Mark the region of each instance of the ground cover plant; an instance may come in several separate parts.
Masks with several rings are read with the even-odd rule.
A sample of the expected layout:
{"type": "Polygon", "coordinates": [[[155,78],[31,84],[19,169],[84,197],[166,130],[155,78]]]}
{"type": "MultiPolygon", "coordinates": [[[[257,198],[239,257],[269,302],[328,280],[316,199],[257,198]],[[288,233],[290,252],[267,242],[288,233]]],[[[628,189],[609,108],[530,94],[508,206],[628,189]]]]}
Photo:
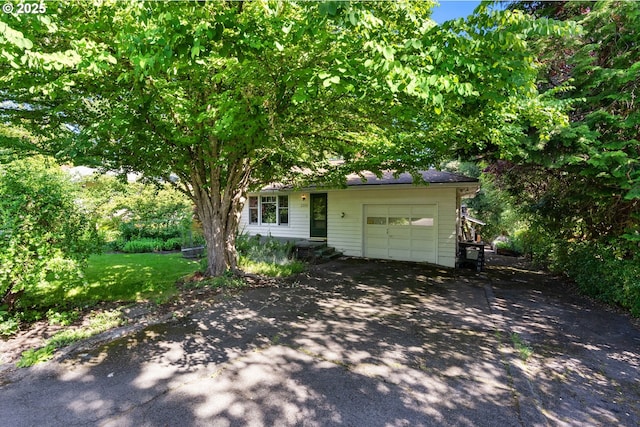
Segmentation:
{"type": "Polygon", "coordinates": [[[280,241],[270,236],[265,238],[259,235],[252,236],[242,233],[236,238],[236,245],[239,256],[238,266],[243,272],[273,277],[283,277],[298,273],[304,270],[304,264],[300,261],[294,259],[293,254],[293,243],[280,241]]]}
{"type": "Polygon", "coordinates": [[[57,349],[67,346],[75,342],[92,336],[122,324],[123,322],[120,310],[112,310],[94,314],[89,318],[89,325],[75,329],[66,329],[56,334],[46,341],[43,347],[36,349],[25,350],[17,364],[18,367],[28,367],[51,359],[57,349]]]}
{"type": "Polygon", "coordinates": [[[116,254],[97,254],[90,257],[86,268],[81,276],[49,276],[47,280],[40,282],[24,295],[13,313],[0,309],[0,335],[12,335],[18,331],[21,324],[46,319],[52,324],[69,325],[77,318],[80,312],[94,306],[99,303],[109,302],[125,304],[148,300],[160,303],[167,301],[178,292],[175,284],[182,278],[192,274],[199,269],[199,261],[183,259],[179,253],[163,254],[116,254]]]}
{"type": "MultiPolygon", "coordinates": [[[[99,303],[112,302],[125,306],[132,303],[148,300],[158,303],[166,302],[178,292],[176,284],[180,279],[190,275],[199,269],[198,261],[184,259],[177,253],[171,254],[104,254],[91,256],[83,276],[73,281],[65,283],[63,278],[50,280],[42,283],[21,301],[18,313],[14,316],[0,317],[0,334],[11,335],[18,331],[21,321],[32,321],[46,318],[50,324],[69,326],[79,317],[82,311],[89,309],[99,303]]],[[[97,311],[90,314],[85,326],[64,328],[46,341],[42,347],[25,350],[16,366],[27,367],[50,359],[58,349],[122,324],[121,309],[117,308],[109,311],[97,311]]]]}

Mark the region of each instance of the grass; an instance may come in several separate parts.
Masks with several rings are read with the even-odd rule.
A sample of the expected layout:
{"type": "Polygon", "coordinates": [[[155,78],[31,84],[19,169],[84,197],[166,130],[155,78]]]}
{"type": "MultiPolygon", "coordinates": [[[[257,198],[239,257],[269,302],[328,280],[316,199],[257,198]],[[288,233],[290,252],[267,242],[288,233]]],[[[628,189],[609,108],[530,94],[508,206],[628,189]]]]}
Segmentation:
{"type": "Polygon", "coordinates": [[[74,307],[90,306],[100,302],[133,302],[149,299],[159,302],[166,301],[177,292],[175,284],[179,279],[198,270],[199,262],[185,259],[179,253],[163,254],[144,253],[140,254],[123,254],[118,253],[91,256],[83,278],[51,280],[29,294],[29,301],[25,301],[25,305],[54,306],[59,307],[62,301],[67,308],[74,307]]]}
{"type": "Polygon", "coordinates": [[[291,261],[281,264],[270,263],[261,261],[254,261],[246,257],[240,257],[238,264],[240,269],[248,273],[272,277],[284,277],[299,273],[305,270],[304,264],[299,261],[291,261]]]}
{"type": "Polygon", "coordinates": [[[54,335],[48,339],[43,347],[36,349],[30,349],[23,352],[20,359],[15,366],[20,367],[28,367],[51,359],[57,349],[67,346],[77,341],[88,338],[92,336],[118,326],[123,323],[120,309],[97,313],[91,316],[88,326],[75,329],[66,329],[54,335]]]}
{"type": "MultiPolygon", "coordinates": [[[[180,253],[168,254],[142,253],[132,254],[115,253],[92,256],[89,261],[83,277],[67,278],[53,278],[27,293],[21,304],[29,309],[24,311],[33,321],[45,316],[51,324],[69,326],[79,317],[83,309],[105,302],[117,302],[123,304],[147,300],[162,303],[168,300],[178,292],[176,284],[179,280],[187,276],[191,276],[201,268],[201,262],[183,258],[180,253]]],[[[69,327],[54,335],[41,348],[25,350],[16,366],[27,367],[51,359],[57,349],[120,325],[122,321],[121,311],[117,309],[107,312],[99,312],[91,315],[88,326],[77,328],[69,327]]],[[[249,273],[273,277],[282,277],[304,271],[304,263],[288,260],[280,265],[262,261],[253,261],[245,257],[240,257],[240,268],[249,273]]],[[[241,288],[247,284],[241,279],[231,276],[222,276],[193,283],[192,286],[207,286],[231,288],[241,288]]],[[[17,330],[19,324],[12,318],[4,319],[6,313],[0,313],[0,331],[7,335],[17,330]]]]}
{"type": "Polygon", "coordinates": [[[511,339],[513,344],[515,348],[518,352],[520,358],[524,361],[528,360],[533,353],[533,349],[528,345],[524,341],[520,335],[516,333],[511,333],[511,339]]]}

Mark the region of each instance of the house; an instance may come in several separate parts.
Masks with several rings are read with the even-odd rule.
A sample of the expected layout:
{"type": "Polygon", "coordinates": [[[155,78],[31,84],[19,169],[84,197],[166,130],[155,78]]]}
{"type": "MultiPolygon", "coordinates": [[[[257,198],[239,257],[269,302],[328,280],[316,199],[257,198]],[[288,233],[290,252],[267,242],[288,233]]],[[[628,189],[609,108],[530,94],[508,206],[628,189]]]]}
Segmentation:
{"type": "Polygon", "coordinates": [[[379,178],[372,173],[364,173],[364,181],[359,175],[350,175],[347,180],[347,187],[342,189],[323,189],[315,186],[296,191],[279,184],[270,185],[257,192],[248,194],[248,199],[241,216],[240,229],[251,235],[268,235],[295,241],[302,240],[321,241],[348,256],[432,263],[449,267],[455,267],[460,231],[460,216],[461,198],[473,195],[479,187],[479,180],[456,174],[430,169],[420,173],[426,183],[414,185],[412,176],[406,172],[394,178],[393,172],[386,172],[379,178]]]}

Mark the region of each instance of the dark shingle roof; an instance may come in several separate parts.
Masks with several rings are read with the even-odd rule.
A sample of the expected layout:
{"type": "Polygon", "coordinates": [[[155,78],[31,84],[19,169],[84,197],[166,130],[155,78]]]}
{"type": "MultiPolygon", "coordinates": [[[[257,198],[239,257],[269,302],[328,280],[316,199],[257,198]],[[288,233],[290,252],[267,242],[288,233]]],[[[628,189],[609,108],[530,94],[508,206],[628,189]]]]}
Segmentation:
{"type": "MultiPolygon", "coordinates": [[[[347,186],[376,185],[413,184],[413,177],[408,173],[401,173],[396,179],[393,175],[393,171],[384,171],[380,179],[371,172],[363,172],[362,175],[365,179],[363,182],[362,177],[356,174],[352,174],[347,177],[347,186]]],[[[423,179],[428,183],[473,183],[478,182],[478,179],[443,171],[439,171],[434,169],[429,169],[421,172],[423,179]]]]}
{"type": "MultiPolygon", "coordinates": [[[[396,179],[393,175],[393,171],[384,171],[380,179],[374,173],[366,171],[360,175],[356,174],[351,174],[347,176],[347,187],[367,186],[376,185],[384,185],[413,184],[413,177],[408,173],[400,173],[396,179]]],[[[477,183],[478,179],[472,178],[458,174],[432,169],[421,171],[423,179],[429,184],[459,183],[477,183]]],[[[290,185],[279,183],[273,183],[261,189],[269,191],[291,189],[290,185]]],[[[316,188],[316,185],[311,185],[306,188],[316,188]]]]}

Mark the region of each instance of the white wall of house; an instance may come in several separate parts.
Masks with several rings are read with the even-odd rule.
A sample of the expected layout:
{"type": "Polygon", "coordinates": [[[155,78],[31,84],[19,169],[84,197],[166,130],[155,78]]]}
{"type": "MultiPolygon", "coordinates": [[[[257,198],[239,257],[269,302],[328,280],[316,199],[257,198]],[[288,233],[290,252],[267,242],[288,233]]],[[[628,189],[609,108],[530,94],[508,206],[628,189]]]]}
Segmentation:
{"type": "Polygon", "coordinates": [[[252,193],[248,196],[275,195],[289,195],[289,223],[280,225],[276,224],[249,224],[249,202],[247,201],[243,209],[239,226],[240,232],[245,232],[251,235],[259,234],[263,236],[270,236],[294,239],[309,239],[309,217],[310,213],[309,198],[309,193],[297,192],[279,192],[275,191],[271,192],[267,191],[262,193],[252,193]],[[306,200],[301,200],[304,193],[306,200]]]}
{"type": "Polygon", "coordinates": [[[263,224],[248,224],[249,213],[248,202],[244,207],[239,229],[252,235],[259,234],[294,239],[309,239],[310,193],[328,193],[327,243],[346,255],[360,257],[365,255],[365,206],[374,205],[433,205],[438,211],[434,228],[437,239],[435,246],[435,263],[454,268],[456,259],[457,219],[457,186],[433,184],[428,187],[416,187],[411,185],[377,186],[358,186],[340,190],[287,192],[264,192],[259,194],[289,195],[289,225],[263,224]]]}
{"type": "Polygon", "coordinates": [[[364,256],[364,233],[365,219],[364,215],[365,205],[437,205],[437,218],[435,226],[437,230],[436,255],[436,263],[441,265],[455,267],[456,237],[456,189],[452,187],[444,188],[437,188],[435,184],[427,188],[398,188],[384,189],[368,187],[359,187],[330,192],[328,196],[328,243],[346,255],[353,256],[364,256]]]}

